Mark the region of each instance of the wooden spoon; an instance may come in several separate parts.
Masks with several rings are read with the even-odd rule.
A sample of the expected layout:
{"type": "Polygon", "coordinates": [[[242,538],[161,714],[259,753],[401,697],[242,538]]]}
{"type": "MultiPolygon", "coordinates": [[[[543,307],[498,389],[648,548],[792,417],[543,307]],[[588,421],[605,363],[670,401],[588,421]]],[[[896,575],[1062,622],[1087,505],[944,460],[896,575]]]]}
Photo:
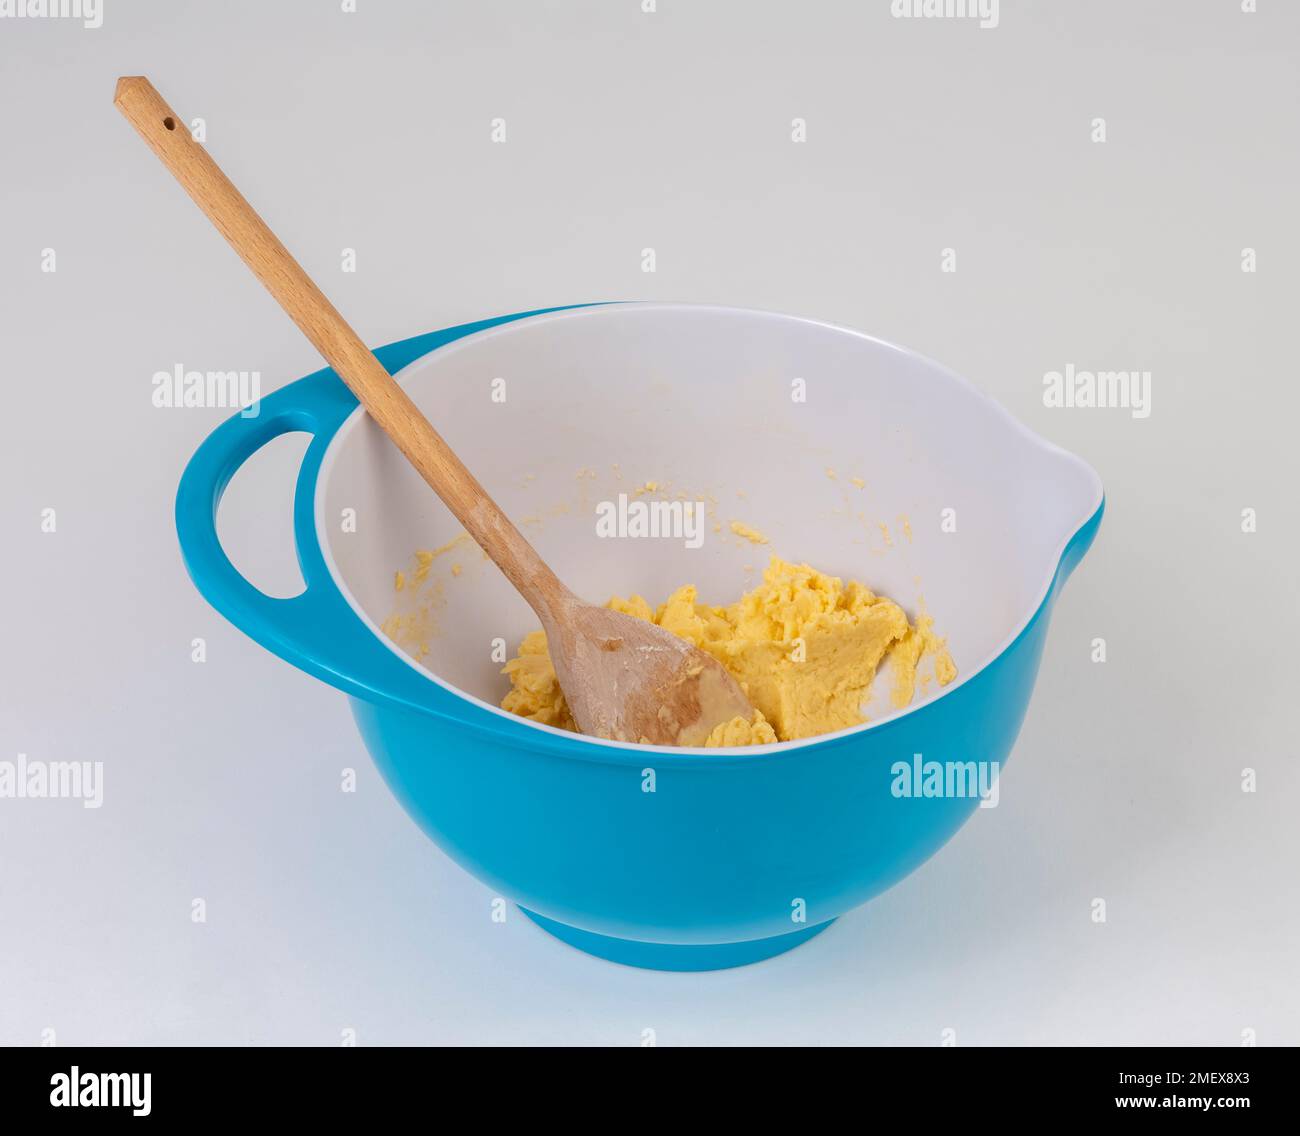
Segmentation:
{"type": "Polygon", "coordinates": [[[715,727],[740,716],[751,722],[754,709],[736,682],[716,659],[656,625],[578,600],[558,579],[211,158],[145,77],[120,77],[113,102],[376,421],[536,612],[546,633],[549,652],[569,708],[583,733],[616,740],[654,744],[701,745],[715,727]]]}

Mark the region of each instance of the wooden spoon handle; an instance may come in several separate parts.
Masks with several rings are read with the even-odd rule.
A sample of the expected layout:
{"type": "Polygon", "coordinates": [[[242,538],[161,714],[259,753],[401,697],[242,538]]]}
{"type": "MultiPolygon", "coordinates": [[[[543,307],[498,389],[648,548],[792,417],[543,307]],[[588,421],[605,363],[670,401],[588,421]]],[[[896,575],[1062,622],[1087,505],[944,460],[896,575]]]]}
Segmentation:
{"type": "Polygon", "coordinates": [[[421,475],[543,620],[561,614],[570,593],[342,317],[145,77],[120,77],[113,101],[224,237],[421,475]]]}

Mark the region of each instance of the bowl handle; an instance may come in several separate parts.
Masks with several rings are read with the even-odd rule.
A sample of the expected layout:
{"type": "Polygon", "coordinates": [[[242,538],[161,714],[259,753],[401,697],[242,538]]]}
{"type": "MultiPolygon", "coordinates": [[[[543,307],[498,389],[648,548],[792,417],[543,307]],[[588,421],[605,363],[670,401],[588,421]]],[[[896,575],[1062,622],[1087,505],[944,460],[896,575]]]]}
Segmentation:
{"type": "Polygon", "coordinates": [[[232,416],[208,437],[193,456],[182,477],[176,501],[176,524],[184,563],[198,590],[217,611],[260,645],[311,674],[355,696],[393,698],[413,706],[427,707],[429,690],[441,689],[395,657],[356,616],[330,577],[315,536],[310,494],[302,493],[308,481],[313,489],[324,445],[355,406],[355,400],[332,372],[322,372],[295,382],[263,400],[257,417],[232,416]],[[294,508],[294,531],[305,590],[292,598],[272,598],[259,590],[237,571],[221,546],[214,521],[222,495],[237,471],[256,451],[276,437],[297,430],[313,434],[300,474],[294,508]],[[302,523],[308,524],[308,539],[303,538],[302,523]]]}
{"type": "MultiPolygon", "coordinates": [[[[220,614],[262,646],[301,669],[357,698],[454,716],[463,721],[468,716],[496,717],[462,700],[394,652],[358,616],[334,582],[322,554],[315,524],[315,489],[321,463],[335,432],[357,407],[357,400],[331,369],[325,369],[288,385],[262,400],[254,415],[237,414],[220,425],[198,448],[183,473],[176,498],[175,517],[183,561],[199,592],[220,614]],[[215,525],[220,499],[236,472],[253,454],[277,436],[297,430],[312,434],[295,489],[293,532],[305,590],[293,598],[268,597],[239,573],[222,548],[215,525]]],[[[524,312],[451,328],[391,344],[374,352],[391,374],[439,346],[491,326],[539,313],[524,312]]]]}

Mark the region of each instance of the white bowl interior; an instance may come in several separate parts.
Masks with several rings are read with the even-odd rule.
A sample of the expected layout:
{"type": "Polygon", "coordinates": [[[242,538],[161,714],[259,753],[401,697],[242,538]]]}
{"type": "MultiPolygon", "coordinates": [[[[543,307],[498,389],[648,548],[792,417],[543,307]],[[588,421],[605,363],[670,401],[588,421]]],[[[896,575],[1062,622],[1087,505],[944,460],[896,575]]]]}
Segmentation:
{"type": "MultiPolygon", "coordinates": [[[[1046,592],[1064,544],[1101,504],[1101,484],[1086,463],[1036,437],[964,380],[931,361],[857,333],[787,316],[693,305],[635,304],[582,309],[515,322],[460,340],[416,362],[398,377],[413,399],[574,592],[595,601],[638,592],[655,605],[680,583],[696,583],[705,602],[729,603],[757,581],[772,553],[866,585],[898,601],[912,616],[924,608],[947,639],[961,680],[997,655],[1033,614],[1046,592]],[[703,544],[689,549],[684,539],[597,536],[596,507],[624,493],[632,500],[687,500],[704,510],[703,544]],[[758,546],[730,531],[733,519],[760,531],[771,543],[758,546]],[[660,488],[635,496],[650,481],[660,488]]],[[[322,546],[346,595],[377,629],[393,612],[423,612],[422,664],[456,689],[496,706],[508,685],[500,673],[502,640],[509,656],[537,618],[476,546],[464,539],[434,560],[422,588],[395,591],[395,571],[411,572],[413,552],[454,542],[463,529],[369,418],[359,412],[341,428],[326,457],[316,500],[322,546]],[[355,510],[355,532],[343,523],[344,510],[355,510]]],[[[873,721],[890,713],[878,697],[867,709],[873,721]]]]}

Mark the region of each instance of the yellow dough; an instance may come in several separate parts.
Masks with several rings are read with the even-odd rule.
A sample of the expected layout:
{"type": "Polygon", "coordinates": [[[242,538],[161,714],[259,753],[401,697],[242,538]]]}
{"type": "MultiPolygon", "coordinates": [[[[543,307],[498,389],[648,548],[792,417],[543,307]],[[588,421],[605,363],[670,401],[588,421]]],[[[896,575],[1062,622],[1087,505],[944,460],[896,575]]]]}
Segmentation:
{"type": "MultiPolygon", "coordinates": [[[[892,705],[901,708],[912,702],[922,659],[933,659],[933,677],[944,686],[957,674],[944,640],[934,634],[930,617],[922,615],[913,626],[900,606],[857,582],[849,582],[773,557],[761,584],[732,605],[721,607],[699,603],[694,585],[680,586],[657,611],[639,596],[610,599],[607,607],[656,623],[714,655],[744,688],[757,712],[752,723],[739,717],[714,729],[707,746],[751,745],[805,738],[862,723],[861,707],[881,663],[888,657],[893,671],[892,705]]],[[[505,710],[560,729],[576,730],[549,658],[544,633],[538,629],[523,638],[518,654],[502,669],[513,685],[501,703],[505,710]]]]}

